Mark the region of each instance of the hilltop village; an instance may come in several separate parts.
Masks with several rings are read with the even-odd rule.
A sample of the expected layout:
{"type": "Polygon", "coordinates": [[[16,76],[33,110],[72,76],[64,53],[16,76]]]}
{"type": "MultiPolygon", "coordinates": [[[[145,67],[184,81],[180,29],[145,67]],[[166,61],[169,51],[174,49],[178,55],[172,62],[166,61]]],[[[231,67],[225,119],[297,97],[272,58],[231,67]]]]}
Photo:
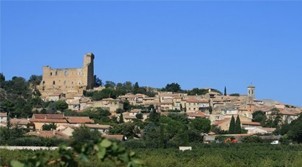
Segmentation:
{"type": "MultiPolygon", "coordinates": [[[[190,91],[179,91],[179,85],[175,83],[169,84],[164,89],[159,89],[144,87],[140,87],[137,82],[134,84],[127,82],[123,85],[118,85],[109,82],[104,85],[98,84],[94,72],[94,54],[89,53],[84,56],[83,66],[80,68],[52,68],[48,66],[43,67],[43,73],[41,82],[34,87],[40,94],[41,99],[45,102],[61,102],[71,114],[61,111],[54,113],[43,113],[41,108],[37,107],[33,109],[35,111],[31,118],[8,118],[7,112],[1,112],[1,126],[6,126],[8,120],[12,126],[28,127],[32,127],[28,134],[43,137],[53,137],[70,138],[75,128],[82,126],[92,129],[98,130],[105,137],[121,140],[125,140],[130,137],[123,133],[110,133],[111,124],[106,124],[95,120],[88,116],[82,116],[81,114],[88,110],[93,110],[96,112],[105,110],[109,112],[108,117],[122,123],[142,121],[143,122],[150,119],[150,114],[157,113],[164,117],[170,114],[185,116],[188,120],[201,119],[210,120],[211,128],[200,135],[204,137],[202,142],[210,142],[214,140],[216,135],[226,135],[231,134],[239,137],[257,134],[273,134],[279,124],[290,124],[293,120],[297,119],[302,112],[301,108],[271,100],[261,100],[256,98],[256,87],[252,85],[247,85],[247,95],[233,94],[227,94],[226,87],[223,93],[213,88],[196,88],[190,91]],[[231,131],[232,120],[239,121],[241,131],[231,131]],[[45,125],[55,125],[49,130],[45,130],[45,125]],[[122,93],[115,93],[123,87],[122,93]],[[129,90],[125,90],[128,85],[129,90]]],[[[136,138],[141,138],[143,131],[140,129],[136,138]]]]}

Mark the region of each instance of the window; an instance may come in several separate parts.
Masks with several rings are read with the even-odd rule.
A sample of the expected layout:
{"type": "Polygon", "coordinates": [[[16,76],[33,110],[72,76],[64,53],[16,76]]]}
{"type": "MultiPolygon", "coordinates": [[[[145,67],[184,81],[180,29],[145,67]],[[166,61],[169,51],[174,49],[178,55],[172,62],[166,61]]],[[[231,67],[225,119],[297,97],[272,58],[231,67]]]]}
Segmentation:
{"type": "Polygon", "coordinates": [[[68,71],[64,71],[64,75],[67,76],[68,75],[68,71]]]}
{"type": "Polygon", "coordinates": [[[53,85],[55,85],[55,81],[53,81],[53,85]]]}
{"type": "Polygon", "coordinates": [[[43,81],[42,83],[44,86],[45,82],[45,81],[43,81]]]}
{"type": "Polygon", "coordinates": [[[55,75],[57,75],[57,71],[56,70],[55,75]]]}
{"type": "Polygon", "coordinates": [[[52,72],[50,72],[50,76],[52,76],[52,72]]]}

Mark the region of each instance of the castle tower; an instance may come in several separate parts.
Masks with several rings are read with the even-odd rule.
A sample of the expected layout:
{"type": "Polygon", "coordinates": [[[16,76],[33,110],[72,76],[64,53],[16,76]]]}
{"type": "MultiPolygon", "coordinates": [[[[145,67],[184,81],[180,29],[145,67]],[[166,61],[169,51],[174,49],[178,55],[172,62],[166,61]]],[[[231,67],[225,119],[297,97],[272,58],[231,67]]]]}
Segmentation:
{"type": "Polygon", "coordinates": [[[249,85],[248,88],[248,97],[252,99],[255,99],[255,86],[251,85],[249,85]]]}
{"type": "Polygon", "coordinates": [[[85,53],[83,65],[83,70],[84,74],[88,75],[86,76],[88,77],[85,77],[87,88],[88,89],[93,89],[94,85],[94,54],[92,53],[87,53],[86,55],[85,53]]]}

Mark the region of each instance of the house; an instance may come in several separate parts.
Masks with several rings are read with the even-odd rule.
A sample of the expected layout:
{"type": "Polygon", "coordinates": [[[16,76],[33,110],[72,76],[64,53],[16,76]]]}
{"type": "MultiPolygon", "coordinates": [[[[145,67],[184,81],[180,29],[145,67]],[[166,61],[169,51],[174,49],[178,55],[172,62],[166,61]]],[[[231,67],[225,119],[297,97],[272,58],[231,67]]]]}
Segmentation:
{"type": "Polygon", "coordinates": [[[123,107],[123,103],[119,100],[118,99],[106,98],[107,99],[103,99],[99,101],[93,101],[93,107],[98,107],[106,109],[110,112],[112,113],[116,112],[117,109],[122,109],[123,107]]]}
{"type": "Polygon", "coordinates": [[[259,126],[257,127],[246,127],[243,129],[247,130],[247,134],[271,134],[274,130],[275,132],[276,128],[264,128],[259,126]]]}
{"type": "MultiPolygon", "coordinates": [[[[221,130],[225,130],[225,131],[229,130],[230,123],[231,119],[231,116],[225,116],[224,119],[215,121],[211,124],[218,126],[221,130]]],[[[239,116],[241,123],[242,127],[253,125],[256,126],[261,125],[257,122],[252,122],[251,119],[240,115],[239,116]]],[[[236,120],[236,118],[238,116],[234,116],[236,120]]]]}
{"type": "Polygon", "coordinates": [[[191,112],[204,111],[209,109],[210,105],[209,101],[208,99],[204,99],[198,96],[187,96],[184,100],[185,102],[186,112],[191,112]]]}
{"type": "Polygon", "coordinates": [[[187,113],[187,118],[189,119],[202,118],[206,118],[207,116],[204,112],[198,111],[200,112],[193,112],[187,113]]]}
{"type": "Polygon", "coordinates": [[[63,114],[33,114],[32,118],[29,121],[34,124],[36,130],[42,130],[42,126],[45,124],[51,124],[53,123],[57,125],[57,126],[61,125],[68,124],[68,123],[63,114]]]}
{"type": "Polygon", "coordinates": [[[12,127],[25,128],[25,129],[29,128],[30,125],[33,126],[30,122],[29,119],[23,118],[18,118],[20,119],[16,118],[12,118],[11,120],[10,118],[10,123],[12,127]]]}
{"type": "Polygon", "coordinates": [[[87,124],[84,126],[90,128],[88,129],[96,130],[103,134],[108,134],[109,132],[109,130],[111,126],[110,125],[106,125],[94,124],[87,124]]]}
{"type": "Polygon", "coordinates": [[[5,112],[0,112],[0,123],[2,123],[6,124],[7,122],[7,113],[5,112]]]}
{"type": "Polygon", "coordinates": [[[205,135],[203,138],[203,142],[206,143],[211,143],[215,142],[215,140],[216,136],[214,135],[205,135]]]}
{"type": "Polygon", "coordinates": [[[167,100],[163,101],[165,102],[161,102],[159,108],[160,108],[160,112],[166,111],[173,110],[173,100],[172,99],[170,100],[169,101],[167,100]]]}
{"type": "Polygon", "coordinates": [[[74,116],[66,116],[65,118],[69,124],[90,124],[94,123],[94,120],[90,119],[89,117],[81,116],[82,117],[74,116]]]}
{"type": "Polygon", "coordinates": [[[136,117],[136,113],[134,113],[124,112],[123,115],[124,122],[131,122],[135,119],[138,119],[136,117]]]}
{"type": "Polygon", "coordinates": [[[131,93],[127,93],[127,94],[117,97],[122,101],[127,101],[125,100],[130,101],[128,102],[132,105],[143,105],[144,103],[144,99],[148,97],[147,95],[141,94],[135,94],[135,95],[131,93]]]}

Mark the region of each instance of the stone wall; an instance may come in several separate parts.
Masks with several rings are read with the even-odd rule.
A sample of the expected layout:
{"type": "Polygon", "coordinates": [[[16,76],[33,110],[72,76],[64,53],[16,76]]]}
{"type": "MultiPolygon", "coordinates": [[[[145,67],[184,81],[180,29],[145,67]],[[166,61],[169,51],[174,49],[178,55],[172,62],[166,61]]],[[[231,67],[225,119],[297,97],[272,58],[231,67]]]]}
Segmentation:
{"type": "Polygon", "coordinates": [[[94,59],[94,55],[91,53],[89,53],[84,56],[83,68],[52,68],[49,66],[43,66],[43,72],[42,81],[40,85],[39,84],[39,89],[42,95],[42,98],[47,100],[48,96],[66,96],[70,97],[82,95],[84,90],[93,89],[94,83],[94,65],[93,63],[94,59]]]}

